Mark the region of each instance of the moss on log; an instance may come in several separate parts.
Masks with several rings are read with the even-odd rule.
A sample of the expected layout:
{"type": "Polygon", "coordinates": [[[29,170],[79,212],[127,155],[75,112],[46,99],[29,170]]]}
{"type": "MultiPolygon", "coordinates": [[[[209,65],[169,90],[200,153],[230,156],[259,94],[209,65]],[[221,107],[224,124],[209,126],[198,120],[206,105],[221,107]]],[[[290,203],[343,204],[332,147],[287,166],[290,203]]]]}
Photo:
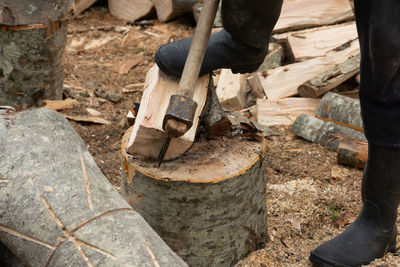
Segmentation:
{"type": "Polygon", "coordinates": [[[253,251],[260,248],[266,240],[267,233],[266,212],[266,168],[264,162],[264,156],[265,144],[242,140],[238,137],[226,140],[220,139],[216,140],[195,142],[190,150],[178,158],[171,161],[164,162],[158,169],[155,160],[146,160],[135,158],[125,153],[125,141],[129,134],[129,130],[125,135],[122,146],[123,160],[123,175],[121,183],[121,192],[127,200],[160,235],[169,246],[191,266],[231,266],[253,251]]]}
{"type": "Polygon", "coordinates": [[[0,116],[0,199],[6,200],[6,205],[0,205],[0,239],[25,265],[34,266],[157,266],[187,266],[184,262],[171,250],[143,219],[140,215],[131,208],[114,189],[98,168],[83,142],[65,118],[53,111],[44,108],[17,113],[6,113],[0,116]]]}
{"type": "Polygon", "coordinates": [[[18,105],[24,108],[31,106],[41,106],[43,98],[50,99],[61,99],[62,95],[64,75],[63,74],[62,60],[66,42],[67,26],[67,21],[62,22],[56,22],[45,25],[28,27],[2,27],[0,37],[0,69],[0,105],[18,105]]]}

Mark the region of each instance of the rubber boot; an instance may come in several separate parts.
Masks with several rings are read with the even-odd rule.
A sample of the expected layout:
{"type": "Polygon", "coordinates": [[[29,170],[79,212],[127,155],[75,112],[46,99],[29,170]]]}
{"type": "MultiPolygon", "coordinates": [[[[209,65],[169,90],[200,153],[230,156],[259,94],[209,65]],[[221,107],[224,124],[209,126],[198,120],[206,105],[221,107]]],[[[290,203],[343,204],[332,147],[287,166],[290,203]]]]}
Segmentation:
{"type": "MultiPolygon", "coordinates": [[[[216,33],[211,34],[202,66],[199,75],[203,75],[220,68],[229,68],[235,73],[247,73],[256,71],[263,61],[267,53],[270,35],[279,17],[283,0],[222,0],[222,16],[224,29],[216,33]]],[[[159,48],[155,55],[155,60],[160,69],[166,74],[177,78],[181,77],[192,40],[192,37],[164,45],[159,48]]]]}
{"type": "Polygon", "coordinates": [[[397,229],[396,225],[397,211],[400,199],[400,150],[380,147],[370,144],[368,158],[362,182],[362,189],[363,207],[358,217],[345,231],[334,238],[318,247],[310,253],[310,260],[318,266],[358,266],[367,264],[376,259],[382,257],[388,252],[394,252],[396,244],[397,229]]]}

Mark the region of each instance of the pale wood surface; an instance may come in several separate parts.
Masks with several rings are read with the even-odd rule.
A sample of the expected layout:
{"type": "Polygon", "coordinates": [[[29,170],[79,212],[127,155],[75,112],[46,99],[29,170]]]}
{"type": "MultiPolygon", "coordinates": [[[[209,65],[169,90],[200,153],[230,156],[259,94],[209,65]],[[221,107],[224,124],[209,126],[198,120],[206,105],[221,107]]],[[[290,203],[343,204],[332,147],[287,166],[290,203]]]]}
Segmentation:
{"type": "Polygon", "coordinates": [[[344,82],[353,77],[360,72],[360,54],[350,58],[344,62],[333,67],[327,71],[301,85],[298,89],[300,96],[305,97],[316,97],[320,96],[333,89],[344,82]]]}
{"type": "Polygon", "coordinates": [[[75,16],[78,15],[86,9],[90,7],[91,5],[97,1],[98,0],[75,0],[75,9],[74,14],[75,16]]]}
{"type": "MultiPolygon", "coordinates": [[[[152,158],[156,159],[160,152],[163,143],[166,138],[166,135],[162,128],[162,124],[169,102],[170,96],[177,93],[178,85],[178,81],[170,79],[160,72],[156,65],[151,68],[146,77],[145,86],[145,90],[143,94],[139,111],[137,115],[133,130],[128,142],[127,148],[129,153],[137,157],[152,158]]],[[[199,78],[196,85],[195,94],[193,99],[197,102],[198,106],[196,112],[193,125],[186,134],[181,137],[172,139],[165,157],[166,160],[177,157],[185,152],[192,144],[194,140],[200,115],[205,104],[208,87],[209,77],[206,75],[199,78]]]]}
{"type": "Polygon", "coordinates": [[[219,100],[223,106],[232,109],[239,110],[243,108],[246,104],[246,99],[245,95],[246,89],[246,81],[247,75],[241,74],[233,74],[230,69],[222,69],[216,90],[216,92],[219,100]]]}
{"type": "Polygon", "coordinates": [[[153,1],[149,0],[108,0],[108,6],[111,14],[116,17],[125,20],[131,21],[135,21],[149,14],[152,10],[154,6],[153,1]]]}
{"type": "Polygon", "coordinates": [[[121,192],[128,201],[162,237],[169,246],[191,266],[232,266],[238,261],[257,248],[256,242],[263,243],[266,239],[267,228],[266,213],[266,170],[264,160],[265,143],[253,142],[238,137],[231,139],[204,140],[194,143],[191,149],[179,158],[164,162],[158,169],[155,162],[136,159],[123,152],[123,174],[121,184],[121,192]]]}
{"type": "Polygon", "coordinates": [[[358,38],[355,22],[350,22],[342,24],[330,26],[316,28],[295,32],[288,35],[288,42],[290,49],[295,61],[303,61],[312,58],[326,55],[332,51],[338,50],[342,51],[347,47],[345,43],[350,43],[358,38]]]}
{"type": "Polygon", "coordinates": [[[281,15],[274,29],[275,32],[280,32],[297,29],[302,29],[324,25],[333,24],[352,19],[354,17],[353,12],[348,0],[326,0],[322,1],[318,0],[285,0],[283,4],[281,15]]]}
{"type": "Polygon", "coordinates": [[[160,22],[165,22],[177,17],[178,16],[184,14],[184,13],[193,12],[193,7],[196,2],[196,0],[153,0],[155,8],[157,13],[157,17],[160,22]]]}
{"type": "Polygon", "coordinates": [[[306,98],[288,97],[290,98],[279,99],[281,100],[258,99],[256,108],[257,122],[262,125],[268,126],[277,125],[291,125],[295,121],[297,117],[301,114],[313,115],[320,101],[319,99],[306,98]]]}
{"type": "Polygon", "coordinates": [[[8,203],[0,206],[0,240],[27,266],[154,266],[152,255],[159,266],[187,266],[163,241],[140,215],[129,206],[108,181],[96,164],[85,144],[67,120],[56,112],[43,108],[11,114],[0,115],[0,145],[2,153],[0,155],[0,199],[8,203]]]}
{"type": "Polygon", "coordinates": [[[319,75],[332,67],[335,63],[331,59],[323,57],[316,58],[305,61],[284,66],[263,72],[258,73],[266,95],[268,99],[274,100],[286,97],[298,95],[298,87],[305,82],[319,75]]]}

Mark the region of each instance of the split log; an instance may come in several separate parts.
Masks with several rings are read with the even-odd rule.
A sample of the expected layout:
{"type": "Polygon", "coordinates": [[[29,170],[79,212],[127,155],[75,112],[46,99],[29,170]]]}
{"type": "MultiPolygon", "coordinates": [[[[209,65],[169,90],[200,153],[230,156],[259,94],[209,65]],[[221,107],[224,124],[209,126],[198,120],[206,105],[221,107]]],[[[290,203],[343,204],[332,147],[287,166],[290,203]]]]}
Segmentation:
{"type": "Polygon", "coordinates": [[[74,15],[76,16],[78,15],[95,3],[98,0],[75,0],[75,10],[74,15]]]}
{"type": "Polygon", "coordinates": [[[96,165],[83,142],[65,118],[53,111],[42,108],[22,112],[0,115],[0,199],[7,201],[7,205],[0,205],[0,239],[25,265],[32,266],[151,266],[157,265],[166,266],[187,266],[162,240],[137,212],[133,210],[114,189],[96,165]]]}
{"type": "Polygon", "coordinates": [[[331,51],[341,51],[351,46],[350,43],[358,38],[357,30],[355,22],[348,23],[305,30],[292,33],[288,35],[288,45],[294,60],[297,62],[320,56],[326,56],[331,51]]]}
{"type": "Polygon", "coordinates": [[[319,99],[305,98],[293,98],[286,98],[278,100],[260,99],[257,100],[257,111],[256,111],[258,123],[266,126],[279,125],[289,125],[293,124],[297,117],[302,114],[313,115],[320,101],[319,99]]]}
{"type": "Polygon", "coordinates": [[[157,17],[160,22],[166,22],[181,15],[185,13],[193,12],[193,7],[196,1],[197,0],[152,0],[154,1],[154,5],[157,13],[157,17]]]}
{"type": "Polygon", "coordinates": [[[363,125],[361,114],[361,108],[359,100],[337,94],[335,93],[329,92],[322,98],[320,104],[316,110],[315,116],[326,118],[337,121],[357,127],[362,131],[363,125]]]}
{"type": "Polygon", "coordinates": [[[266,214],[266,168],[264,162],[265,143],[251,142],[238,137],[225,140],[221,138],[216,140],[195,142],[190,150],[180,157],[172,161],[164,162],[158,169],[155,162],[134,158],[125,153],[124,145],[129,135],[129,129],[122,141],[123,167],[123,174],[121,184],[121,192],[127,200],[145,219],[170,247],[191,266],[231,266],[254,250],[259,249],[266,240],[267,227],[266,214]]]}
{"type": "Polygon", "coordinates": [[[216,90],[217,95],[220,102],[224,107],[236,110],[242,109],[246,104],[246,81],[247,75],[241,74],[233,74],[230,69],[222,69],[216,90]]]}
{"type": "Polygon", "coordinates": [[[209,138],[213,138],[224,135],[230,132],[231,123],[224,111],[218,99],[214,85],[213,79],[210,75],[208,89],[207,100],[204,108],[201,115],[200,121],[204,126],[209,138]]]}
{"type": "Polygon", "coordinates": [[[296,120],[290,130],[295,134],[307,140],[321,145],[328,148],[333,151],[338,151],[340,136],[345,135],[353,139],[366,142],[366,138],[363,133],[344,126],[339,125],[329,121],[320,120],[320,119],[303,114],[296,119],[296,120]]]}
{"type": "Polygon", "coordinates": [[[349,58],[349,59],[342,63],[333,67],[327,71],[301,85],[298,89],[300,96],[305,97],[318,97],[335,88],[339,85],[353,77],[360,72],[360,53],[357,56],[349,58]]]}
{"type": "Polygon", "coordinates": [[[338,163],[344,165],[352,167],[360,168],[364,168],[367,160],[368,154],[368,143],[350,138],[347,136],[340,136],[340,142],[338,148],[338,163]]]}
{"type": "Polygon", "coordinates": [[[28,0],[1,0],[0,5],[0,25],[14,26],[31,25],[46,25],[58,21],[65,21],[72,17],[73,12],[74,0],[54,0],[50,1],[46,0],[34,0],[36,1],[28,0]]]}
{"type": "Polygon", "coordinates": [[[282,11],[279,19],[274,29],[275,33],[288,31],[315,27],[324,25],[335,24],[353,19],[354,15],[348,0],[327,0],[323,1],[315,0],[285,0],[282,7],[282,11]]]}
{"type": "Polygon", "coordinates": [[[108,6],[111,14],[116,17],[123,20],[132,21],[140,20],[139,19],[150,15],[153,10],[154,4],[152,0],[108,0],[108,6]]]}
{"type": "Polygon", "coordinates": [[[298,87],[302,84],[326,71],[336,64],[330,59],[323,57],[319,57],[313,59],[280,67],[263,72],[258,73],[266,95],[268,99],[275,100],[282,98],[298,95],[298,87]]]}
{"type": "MultiPolygon", "coordinates": [[[[137,157],[152,158],[156,159],[166,138],[166,135],[162,127],[163,120],[169,103],[170,96],[177,93],[178,85],[178,81],[172,80],[168,77],[160,72],[159,68],[156,65],[151,68],[146,77],[145,87],[140,106],[131,135],[127,145],[128,153],[137,157]]],[[[177,157],[184,153],[193,144],[200,116],[206,101],[209,81],[209,77],[206,75],[199,78],[196,85],[194,99],[198,105],[194,119],[193,125],[189,131],[181,137],[172,139],[165,156],[166,160],[177,157]]]]}

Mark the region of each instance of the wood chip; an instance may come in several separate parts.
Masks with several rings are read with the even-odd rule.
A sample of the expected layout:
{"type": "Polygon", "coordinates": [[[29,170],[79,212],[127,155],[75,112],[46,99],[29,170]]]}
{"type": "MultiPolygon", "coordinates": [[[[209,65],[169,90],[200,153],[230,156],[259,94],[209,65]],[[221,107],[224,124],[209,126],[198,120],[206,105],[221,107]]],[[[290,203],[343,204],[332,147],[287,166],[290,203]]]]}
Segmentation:
{"type": "Polygon", "coordinates": [[[114,66],[114,71],[118,72],[120,74],[126,74],[133,68],[144,63],[145,59],[141,56],[131,59],[129,59],[114,66]]]}
{"type": "Polygon", "coordinates": [[[99,124],[103,124],[107,125],[112,123],[111,122],[105,119],[99,117],[93,116],[75,115],[63,115],[68,119],[73,120],[79,122],[83,122],[99,124]]]}
{"type": "Polygon", "coordinates": [[[64,100],[43,100],[45,103],[44,107],[57,111],[64,110],[72,109],[77,105],[80,103],[75,99],[68,98],[64,100]]]}

